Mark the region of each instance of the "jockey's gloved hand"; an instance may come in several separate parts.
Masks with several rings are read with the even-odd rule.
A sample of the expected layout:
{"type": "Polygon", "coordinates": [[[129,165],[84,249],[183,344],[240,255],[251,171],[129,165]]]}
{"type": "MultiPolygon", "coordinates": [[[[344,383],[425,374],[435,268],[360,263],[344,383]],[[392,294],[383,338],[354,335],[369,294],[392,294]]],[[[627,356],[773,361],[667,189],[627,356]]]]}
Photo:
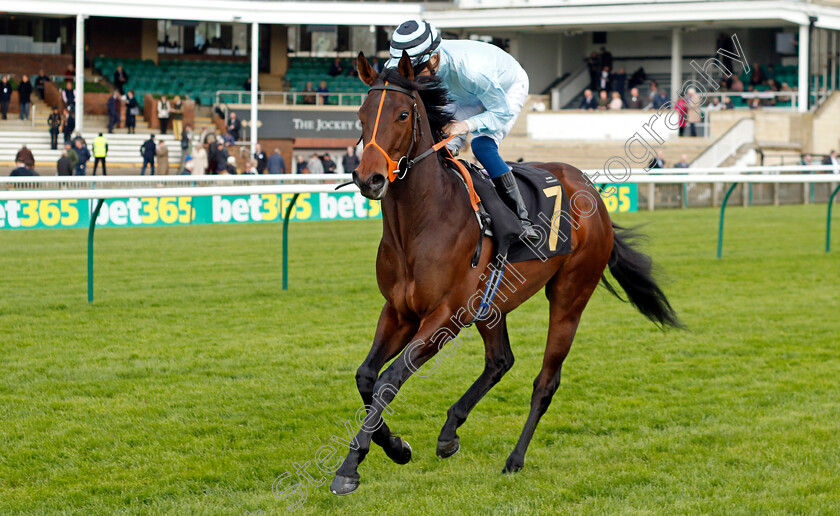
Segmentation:
{"type": "Polygon", "coordinates": [[[470,127],[468,123],[464,121],[453,121],[446,125],[443,129],[443,133],[449,136],[466,134],[470,132],[470,127]]]}

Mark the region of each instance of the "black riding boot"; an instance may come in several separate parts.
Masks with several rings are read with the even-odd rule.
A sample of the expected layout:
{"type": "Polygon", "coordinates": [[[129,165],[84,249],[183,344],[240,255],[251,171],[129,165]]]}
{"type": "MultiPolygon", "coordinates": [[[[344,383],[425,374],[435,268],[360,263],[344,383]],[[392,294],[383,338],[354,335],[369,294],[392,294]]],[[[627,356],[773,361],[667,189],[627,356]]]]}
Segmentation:
{"type": "Polygon", "coordinates": [[[502,196],[504,201],[515,211],[520,220],[523,231],[522,235],[529,240],[536,241],[540,239],[529,218],[527,210],[512,172],[508,172],[498,177],[493,180],[497,190],[502,196]]]}

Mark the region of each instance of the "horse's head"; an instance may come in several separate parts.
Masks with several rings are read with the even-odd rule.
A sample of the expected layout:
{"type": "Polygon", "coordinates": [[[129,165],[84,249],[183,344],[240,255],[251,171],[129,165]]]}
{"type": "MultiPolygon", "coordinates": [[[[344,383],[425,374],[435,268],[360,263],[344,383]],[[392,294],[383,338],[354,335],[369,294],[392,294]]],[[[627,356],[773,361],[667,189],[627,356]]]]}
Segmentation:
{"type": "Polygon", "coordinates": [[[362,138],[364,148],[359,166],[353,173],[353,180],[364,196],[370,199],[382,199],[386,193],[390,182],[406,173],[410,155],[415,149],[421,135],[416,90],[390,83],[387,78],[399,76],[404,84],[414,81],[414,73],[409,56],[404,52],[396,70],[384,70],[382,74],[377,74],[362,52],[358,57],[358,69],[360,79],[371,88],[368,96],[360,108],[358,115],[363,127],[362,138]]]}

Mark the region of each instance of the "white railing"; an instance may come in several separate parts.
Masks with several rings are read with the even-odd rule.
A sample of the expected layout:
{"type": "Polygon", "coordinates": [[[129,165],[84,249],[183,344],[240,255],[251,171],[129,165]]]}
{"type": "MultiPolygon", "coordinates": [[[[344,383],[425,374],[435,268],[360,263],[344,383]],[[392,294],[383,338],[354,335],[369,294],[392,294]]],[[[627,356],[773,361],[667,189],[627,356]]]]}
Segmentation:
{"type": "MultiPolygon", "coordinates": [[[[710,98],[714,97],[718,97],[722,100],[728,97],[732,98],[739,97],[746,101],[754,99],[767,100],[791,101],[791,106],[761,106],[761,109],[769,109],[790,111],[791,110],[796,111],[798,98],[797,92],[793,91],[780,91],[748,92],[750,91],[740,92],[723,91],[721,92],[708,92],[706,102],[704,107],[708,108],[710,104],[710,98]]],[[[738,106],[734,109],[749,109],[749,106],[738,106]]]]}
{"type": "Polygon", "coordinates": [[[691,164],[696,167],[717,167],[727,159],[736,153],[741,146],[755,142],[755,121],[751,118],[746,118],[739,121],[697,157],[691,164]]]}
{"type": "MultiPolygon", "coordinates": [[[[367,93],[342,92],[329,92],[325,93],[311,92],[276,91],[258,91],[257,96],[257,104],[314,105],[344,105],[345,99],[361,104],[367,96],[367,93]],[[326,104],[331,100],[337,99],[337,104],[326,104]]],[[[216,94],[216,104],[250,104],[251,91],[218,90],[216,94]]]]}
{"type": "Polygon", "coordinates": [[[551,90],[551,99],[550,103],[552,111],[561,109],[567,104],[572,101],[589,82],[588,68],[586,65],[582,65],[560,84],[551,90]]]}

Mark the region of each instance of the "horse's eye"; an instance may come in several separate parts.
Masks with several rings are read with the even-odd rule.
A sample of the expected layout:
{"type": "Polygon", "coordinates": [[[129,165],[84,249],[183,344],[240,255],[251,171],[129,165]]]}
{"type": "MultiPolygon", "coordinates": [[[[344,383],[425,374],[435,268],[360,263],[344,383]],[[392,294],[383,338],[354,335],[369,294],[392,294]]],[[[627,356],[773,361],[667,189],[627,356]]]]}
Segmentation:
{"type": "Polygon", "coordinates": [[[406,111],[400,113],[398,120],[400,121],[404,121],[408,119],[409,115],[410,114],[406,111]]]}

